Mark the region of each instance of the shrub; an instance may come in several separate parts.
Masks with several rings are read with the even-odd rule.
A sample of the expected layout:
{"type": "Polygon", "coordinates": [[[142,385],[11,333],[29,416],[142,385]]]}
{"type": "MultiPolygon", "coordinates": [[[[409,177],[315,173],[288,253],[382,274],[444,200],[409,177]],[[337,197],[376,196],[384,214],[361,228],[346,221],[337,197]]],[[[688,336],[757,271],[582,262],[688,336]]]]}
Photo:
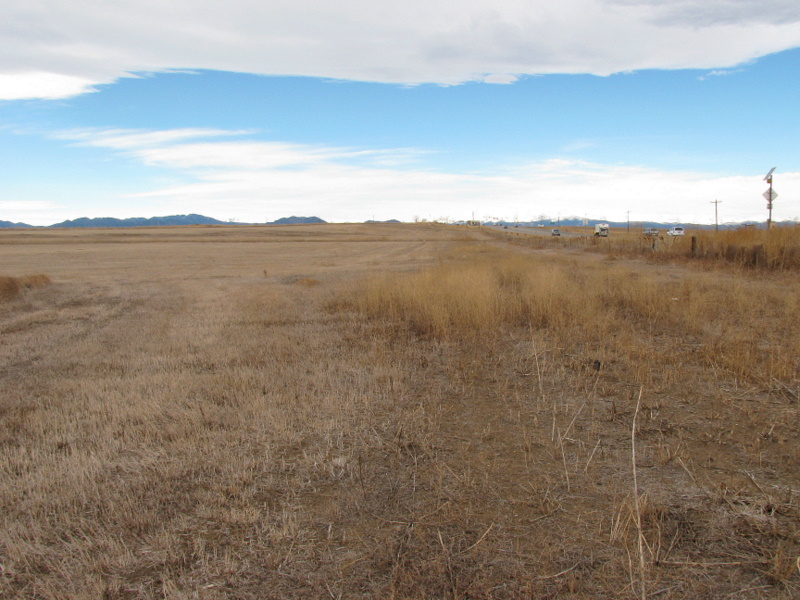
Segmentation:
{"type": "Polygon", "coordinates": [[[23,289],[32,289],[49,285],[51,281],[48,275],[40,274],[18,277],[0,276],[0,301],[7,301],[18,297],[23,289]]]}
{"type": "Polygon", "coordinates": [[[0,301],[5,301],[10,300],[20,295],[20,290],[16,279],[6,276],[0,276],[0,301]]]}

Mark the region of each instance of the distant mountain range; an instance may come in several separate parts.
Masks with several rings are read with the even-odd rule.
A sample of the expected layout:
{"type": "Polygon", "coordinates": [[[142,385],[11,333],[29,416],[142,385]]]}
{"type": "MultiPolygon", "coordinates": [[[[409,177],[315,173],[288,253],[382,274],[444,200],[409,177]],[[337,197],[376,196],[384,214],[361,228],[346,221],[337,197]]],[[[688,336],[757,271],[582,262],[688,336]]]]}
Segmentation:
{"type": "MultiPolygon", "coordinates": [[[[134,218],[120,219],[107,217],[101,218],[81,218],[65,221],[48,226],[52,228],[101,228],[140,227],[190,225],[253,225],[257,223],[243,223],[224,221],[196,214],[145,218],[134,218]]],[[[574,217],[569,217],[556,220],[546,219],[534,221],[516,222],[501,220],[484,223],[490,225],[539,227],[594,225],[601,222],[608,223],[611,227],[652,228],[667,228],[680,225],[688,229],[712,229],[715,225],[674,222],[669,223],[649,221],[617,222],[594,219],[585,219],[574,217]]],[[[317,217],[304,217],[293,216],[281,218],[264,225],[321,224],[327,222],[317,217]]],[[[748,221],[743,223],[726,223],[718,225],[720,229],[734,229],[744,225],[763,226],[763,222],[748,221]]],[[[35,227],[27,224],[0,220],[0,228],[30,228],[35,227]]],[[[399,223],[399,221],[392,219],[387,221],[366,221],[366,223],[399,223]]],[[[790,225],[795,221],[783,221],[775,225],[790,225]]]]}
{"type": "Polygon", "coordinates": [[[33,226],[23,223],[15,223],[8,221],[0,220],[0,228],[29,228],[33,226]]]}
{"type": "Polygon", "coordinates": [[[293,216],[289,217],[285,217],[272,222],[266,224],[278,225],[297,224],[319,224],[327,222],[317,217],[302,217],[293,216]]]}
{"type": "MultiPolygon", "coordinates": [[[[137,227],[190,225],[220,225],[245,224],[222,221],[201,215],[189,214],[160,217],[144,218],[134,218],[120,219],[107,217],[99,218],[80,218],[73,220],[68,220],[48,226],[50,228],[94,228],[137,227]]],[[[303,224],[326,223],[318,217],[302,217],[293,216],[282,218],[267,224],[272,225],[303,224]]],[[[29,228],[34,226],[23,223],[16,223],[0,220],[0,228],[29,228]]]]}

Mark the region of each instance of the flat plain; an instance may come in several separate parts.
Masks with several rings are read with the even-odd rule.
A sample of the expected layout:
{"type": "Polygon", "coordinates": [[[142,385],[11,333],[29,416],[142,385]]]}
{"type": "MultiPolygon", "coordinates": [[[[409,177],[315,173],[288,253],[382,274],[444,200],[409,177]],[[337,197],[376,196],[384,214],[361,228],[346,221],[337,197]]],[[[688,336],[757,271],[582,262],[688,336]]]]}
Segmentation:
{"type": "Polygon", "coordinates": [[[24,599],[242,598],[797,598],[800,594],[800,278],[795,270],[773,271],[617,256],[589,247],[521,247],[510,234],[425,223],[293,226],[239,226],[82,230],[0,230],[0,237],[0,336],[0,597],[24,599]]]}

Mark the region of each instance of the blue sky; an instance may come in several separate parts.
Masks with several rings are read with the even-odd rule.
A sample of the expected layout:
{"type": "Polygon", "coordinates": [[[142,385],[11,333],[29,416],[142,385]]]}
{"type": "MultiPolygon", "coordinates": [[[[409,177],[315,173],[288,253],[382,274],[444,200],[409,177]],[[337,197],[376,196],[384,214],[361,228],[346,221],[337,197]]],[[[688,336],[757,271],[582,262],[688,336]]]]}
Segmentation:
{"type": "Polygon", "coordinates": [[[713,223],[716,198],[721,222],[766,219],[764,174],[775,166],[775,220],[800,217],[800,6],[793,0],[564,0],[559,4],[520,0],[451,2],[411,0],[403,5],[346,0],[335,5],[315,0],[232,0],[223,6],[206,0],[149,2],[118,0],[102,12],[90,0],[7,1],[0,9],[0,219],[42,225],[83,216],[144,217],[195,212],[225,220],[264,222],[291,215],[318,216],[329,221],[388,219],[580,217],[713,223]]]}

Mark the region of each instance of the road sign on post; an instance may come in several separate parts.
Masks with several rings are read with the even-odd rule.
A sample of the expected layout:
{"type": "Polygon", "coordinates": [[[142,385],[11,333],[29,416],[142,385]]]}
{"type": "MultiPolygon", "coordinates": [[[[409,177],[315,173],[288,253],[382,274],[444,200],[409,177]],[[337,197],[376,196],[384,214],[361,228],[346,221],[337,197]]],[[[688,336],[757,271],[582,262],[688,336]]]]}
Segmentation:
{"type": "Polygon", "coordinates": [[[776,168],[774,166],[767,174],[764,179],[765,181],[769,183],[769,188],[763,195],[767,200],[768,215],[767,226],[768,231],[772,226],[772,207],[774,199],[779,195],[773,189],[773,174],[776,168]]]}
{"type": "Polygon", "coordinates": [[[771,188],[770,189],[764,192],[763,196],[770,202],[778,197],[778,193],[771,188]]]}

